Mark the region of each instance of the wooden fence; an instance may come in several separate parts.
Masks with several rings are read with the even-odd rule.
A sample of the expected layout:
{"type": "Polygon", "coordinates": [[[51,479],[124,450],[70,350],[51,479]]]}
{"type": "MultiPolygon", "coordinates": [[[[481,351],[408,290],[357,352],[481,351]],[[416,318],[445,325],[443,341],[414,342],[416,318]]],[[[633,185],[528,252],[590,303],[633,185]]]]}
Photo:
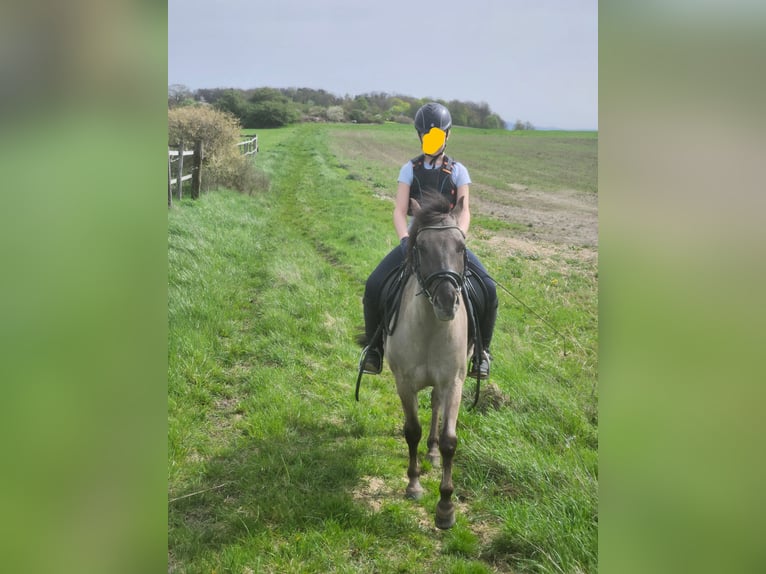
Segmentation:
{"type": "MultiPolygon", "coordinates": [[[[204,152],[202,142],[195,142],[194,149],[188,150],[184,148],[183,141],[178,147],[168,147],[168,206],[172,208],[173,190],[175,186],[177,199],[181,200],[183,191],[183,182],[191,179],[191,196],[195,199],[199,197],[201,182],[201,169],[204,152]],[[184,174],[184,158],[192,156],[192,169],[190,173],[184,174]]],[[[236,144],[242,156],[255,155],[258,151],[258,140],[257,135],[236,144]]]]}
{"type": "Polygon", "coordinates": [[[240,150],[240,154],[247,156],[247,155],[256,154],[258,151],[258,146],[257,135],[249,139],[241,142],[237,144],[240,150]]]}
{"type": "Polygon", "coordinates": [[[202,142],[199,141],[194,144],[194,149],[190,150],[184,149],[183,141],[177,148],[168,147],[168,206],[172,208],[173,192],[173,187],[176,186],[178,199],[182,199],[183,186],[183,182],[192,179],[191,192],[192,198],[198,198],[201,184],[201,167],[204,152],[202,142]],[[184,158],[192,155],[192,168],[191,173],[184,174],[184,158]],[[173,168],[176,163],[175,170],[173,168]],[[175,178],[173,173],[175,171],[175,178]]]}

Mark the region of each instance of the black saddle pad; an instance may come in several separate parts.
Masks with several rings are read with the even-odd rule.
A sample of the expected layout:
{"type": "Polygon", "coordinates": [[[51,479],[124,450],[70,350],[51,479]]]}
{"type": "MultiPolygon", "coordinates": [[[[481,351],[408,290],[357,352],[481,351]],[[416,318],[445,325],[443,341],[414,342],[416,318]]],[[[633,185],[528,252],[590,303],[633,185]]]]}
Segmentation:
{"type": "Polygon", "coordinates": [[[403,286],[404,263],[403,263],[388,274],[383,283],[381,291],[381,299],[379,303],[380,308],[383,312],[387,310],[392,300],[396,299],[400,290],[403,286]]]}
{"type": "MultiPolygon", "coordinates": [[[[409,276],[406,272],[404,264],[391,272],[384,281],[381,291],[381,299],[378,304],[387,328],[393,323],[395,325],[395,315],[398,311],[401,293],[404,284],[409,276]]],[[[469,322],[469,341],[472,342],[475,338],[475,329],[480,323],[479,318],[482,317],[486,306],[487,296],[486,288],[481,277],[468,268],[466,272],[466,280],[463,291],[464,296],[470,300],[466,302],[466,306],[471,312],[473,317],[469,322]]]]}

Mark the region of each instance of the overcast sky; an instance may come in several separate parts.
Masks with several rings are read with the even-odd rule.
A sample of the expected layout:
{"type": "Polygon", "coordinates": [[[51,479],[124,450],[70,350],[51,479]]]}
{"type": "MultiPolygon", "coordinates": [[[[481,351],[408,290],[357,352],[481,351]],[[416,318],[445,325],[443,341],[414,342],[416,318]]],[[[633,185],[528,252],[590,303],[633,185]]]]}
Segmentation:
{"type": "Polygon", "coordinates": [[[339,96],[376,92],[486,103],[507,121],[523,120],[537,126],[567,129],[598,129],[598,43],[597,0],[442,0],[420,3],[409,0],[368,1],[355,0],[168,0],[168,84],[184,84],[191,89],[206,88],[305,87],[325,90],[339,96]]]}

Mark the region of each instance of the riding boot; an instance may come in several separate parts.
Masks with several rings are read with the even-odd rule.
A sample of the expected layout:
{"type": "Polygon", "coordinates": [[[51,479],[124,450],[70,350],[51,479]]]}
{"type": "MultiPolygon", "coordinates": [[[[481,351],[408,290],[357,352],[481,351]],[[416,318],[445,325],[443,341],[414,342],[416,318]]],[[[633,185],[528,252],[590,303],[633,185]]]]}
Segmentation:
{"type": "Polygon", "coordinates": [[[401,246],[397,245],[387,254],[370,275],[366,281],[363,301],[366,342],[367,347],[362,354],[365,365],[359,365],[366,371],[374,374],[381,373],[383,353],[383,339],[380,326],[383,321],[381,300],[383,296],[382,290],[387,277],[402,265],[405,255],[401,246]]]}
{"type": "Polygon", "coordinates": [[[468,377],[473,378],[478,377],[483,380],[489,378],[490,366],[491,361],[490,346],[493,335],[497,314],[498,306],[498,301],[496,297],[488,306],[480,321],[479,329],[481,334],[482,348],[481,357],[477,356],[473,357],[468,377]]]}
{"type": "Polygon", "coordinates": [[[382,370],[383,349],[382,342],[382,337],[379,329],[380,325],[380,317],[378,311],[377,302],[371,301],[365,296],[363,300],[365,327],[365,337],[367,344],[363,351],[360,368],[367,374],[379,374],[382,370]]]}
{"type": "Polygon", "coordinates": [[[494,301],[490,301],[480,321],[480,325],[479,327],[481,331],[484,350],[488,353],[493,336],[498,310],[498,300],[495,295],[494,301]]]}

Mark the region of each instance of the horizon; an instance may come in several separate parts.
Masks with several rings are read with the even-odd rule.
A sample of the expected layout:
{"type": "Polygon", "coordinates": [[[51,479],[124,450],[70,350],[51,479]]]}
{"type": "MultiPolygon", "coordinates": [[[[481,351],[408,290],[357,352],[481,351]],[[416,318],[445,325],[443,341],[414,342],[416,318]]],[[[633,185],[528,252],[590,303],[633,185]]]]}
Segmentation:
{"type": "MultiPolygon", "coordinates": [[[[508,119],[494,109],[489,102],[464,100],[453,98],[449,99],[427,96],[422,98],[408,94],[383,90],[375,90],[352,94],[342,94],[323,88],[316,88],[303,85],[282,87],[261,85],[245,88],[233,86],[197,87],[192,87],[186,84],[176,83],[168,83],[168,88],[175,86],[183,87],[194,93],[200,90],[224,90],[228,89],[246,91],[268,88],[279,90],[293,90],[307,89],[325,92],[337,98],[352,98],[372,94],[384,94],[395,97],[400,96],[414,99],[435,101],[440,100],[448,103],[456,100],[464,103],[475,104],[487,103],[492,113],[499,115],[503,121],[507,130],[513,131],[512,126],[518,121],[527,122],[521,118],[508,119]]],[[[598,131],[597,127],[593,128],[571,127],[564,128],[550,125],[537,125],[530,121],[535,131],[598,131]]]]}
{"type": "Polygon", "coordinates": [[[582,129],[598,131],[598,3],[592,0],[549,0],[541,4],[520,1],[494,2],[485,0],[470,11],[454,0],[445,0],[439,5],[440,21],[465,41],[447,43],[440,34],[428,35],[428,25],[417,39],[407,15],[413,12],[410,2],[393,0],[386,5],[386,13],[404,15],[399,18],[382,18],[374,5],[337,0],[308,4],[294,0],[285,0],[277,5],[260,1],[230,0],[168,0],[168,84],[183,84],[194,90],[206,85],[246,89],[253,84],[276,87],[302,86],[341,95],[377,92],[419,94],[448,101],[486,102],[504,121],[522,120],[536,126],[557,126],[564,130],[582,129]]]}

